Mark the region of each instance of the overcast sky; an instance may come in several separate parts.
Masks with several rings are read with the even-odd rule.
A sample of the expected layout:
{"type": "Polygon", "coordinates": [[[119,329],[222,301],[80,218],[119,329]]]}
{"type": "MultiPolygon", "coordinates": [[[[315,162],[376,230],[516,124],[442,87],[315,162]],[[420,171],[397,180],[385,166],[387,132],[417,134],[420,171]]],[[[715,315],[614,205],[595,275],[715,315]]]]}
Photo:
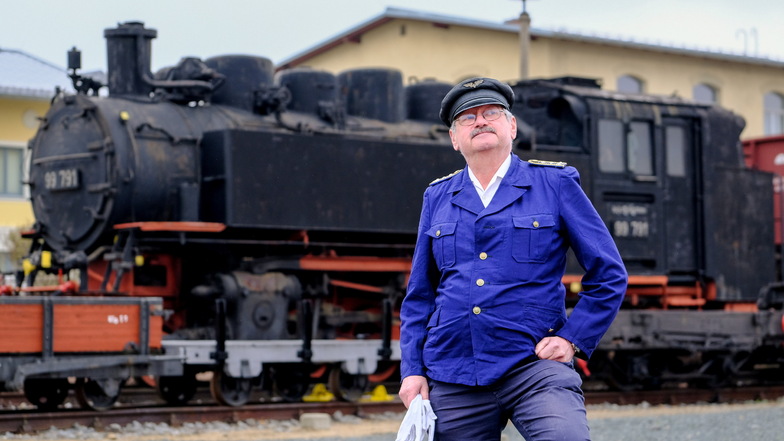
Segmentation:
{"type": "MultiPolygon", "coordinates": [[[[125,21],[143,21],[147,27],[156,29],[159,35],[153,42],[153,70],[175,63],[184,56],[207,57],[224,54],[247,54],[264,56],[277,63],[383,13],[388,6],[500,23],[517,17],[522,10],[522,0],[158,0],[0,0],[0,48],[21,50],[65,68],[67,51],[74,45],[82,51],[83,70],[105,70],[105,44],[103,30],[125,21]]],[[[761,56],[784,61],[784,0],[528,0],[527,7],[534,28],[563,31],[672,46],[761,56]]]]}

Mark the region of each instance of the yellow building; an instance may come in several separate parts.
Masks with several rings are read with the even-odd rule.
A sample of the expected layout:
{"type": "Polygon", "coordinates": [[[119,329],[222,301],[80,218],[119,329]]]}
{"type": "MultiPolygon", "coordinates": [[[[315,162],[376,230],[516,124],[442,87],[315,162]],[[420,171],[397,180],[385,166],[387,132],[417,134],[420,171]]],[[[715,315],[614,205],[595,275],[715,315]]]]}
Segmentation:
{"type": "MultiPolygon", "coordinates": [[[[533,78],[580,76],[599,79],[605,89],[679,96],[716,103],[743,116],[747,124],[744,137],[756,137],[784,132],[784,62],[760,58],[663,46],[567,33],[539,30],[534,27],[530,29],[528,57],[528,77],[533,78]]],[[[393,8],[389,8],[384,13],[281,62],[279,68],[310,67],[335,73],[356,67],[389,67],[401,70],[404,78],[413,81],[430,78],[452,83],[473,76],[489,76],[513,82],[521,77],[520,27],[518,23],[495,23],[393,8]]]]}
{"type": "Polygon", "coordinates": [[[66,87],[68,80],[65,70],[18,50],[0,49],[0,273],[15,269],[16,263],[10,253],[14,245],[8,233],[33,225],[34,219],[27,189],[24,184],[24,171],[27,142],[33,137],[38,126],[39,120],[47,111],[56,86],[66,87]]]}

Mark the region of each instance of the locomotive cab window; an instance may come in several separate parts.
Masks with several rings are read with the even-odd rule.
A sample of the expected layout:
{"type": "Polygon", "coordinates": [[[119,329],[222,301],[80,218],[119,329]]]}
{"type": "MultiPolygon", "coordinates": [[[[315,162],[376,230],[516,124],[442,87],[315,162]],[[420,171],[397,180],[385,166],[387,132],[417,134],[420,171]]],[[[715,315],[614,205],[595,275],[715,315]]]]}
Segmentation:
{"type": "Polygon", "coordinates": [[[671,177],[686,177],[686,134],[684,128],[679,126],[667,126],[665,129],[666,167],[667,175],[671,177]]]}
{"type": "Polygon", "coordinates": [[[623,150],[624,146],[623,133],[624,130],[622,121],[617,120],[613,120],[601,119],[598,124],[599,151],[598,155],[600,171],[608,173],[620,173],[625,171],[623,150]]]}
{"type": "Polygon", "coordinates": [[[598,152],[599,170],[606,173],[626,173],[636,176],[654,176],[653,150],[651,139],[651,126],[648,122],[636,121],[626,124],[620,120],[602,119],[598,123],[598,152]]]}
{"type": "Polygon", "coordinates": [[[627,137],[628,169],[633,175],[653,176],[653,160],[650,125],[646,122],[631,122],[627,137]]]}

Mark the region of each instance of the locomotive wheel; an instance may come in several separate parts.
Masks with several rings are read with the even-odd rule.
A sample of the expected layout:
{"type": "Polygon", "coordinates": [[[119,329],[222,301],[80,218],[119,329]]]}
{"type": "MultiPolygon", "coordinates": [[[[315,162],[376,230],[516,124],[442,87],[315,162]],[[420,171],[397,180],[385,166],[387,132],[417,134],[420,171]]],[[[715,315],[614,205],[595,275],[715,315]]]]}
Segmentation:
{"type": "Polygon", "coordinates": [[[369,383],[368,375],[362,374],[355,375],[344,372],[340,365],[334,365],[330,371],[328,381],[328,389],[339,399],[350,402],[358,402],[365,392],[369,391],[369,383]]]}
{"type": "Polygon", "coordinates": [[[183,405],[190,401],[194,397],[197,387],[197,381],[194,375],[186,375],[182,376],[162,376],[156,378],[156,389],[159,395],[167,404],[176,406],[183,405]]]}
{"type": "Polygon", "coordinates": [[[77,401],[84,408],[100,411],[110,409],[116,402],[120,394],[121,385],[123,381],[115,379],[106,379],[96,380],[88,378],[81,378],[77,381],[75,389],[77,401]]]}
{"type": "Polygon", "coordinates": [[[249,401],[252,389],[252,384],[251,379],[231,377],[220,369],[214,373],[210,383],[210,389],[212,397],[220,404],[235,407],[244,405],[249,401]]]}
{"type": "Polygon", "coordinates": [[[27,400],[41,410],[49,411],[55,409],[64,402],[68,395],[70,386],[67,379],[26,379],[24,382],[24,394],[27,400]]]}

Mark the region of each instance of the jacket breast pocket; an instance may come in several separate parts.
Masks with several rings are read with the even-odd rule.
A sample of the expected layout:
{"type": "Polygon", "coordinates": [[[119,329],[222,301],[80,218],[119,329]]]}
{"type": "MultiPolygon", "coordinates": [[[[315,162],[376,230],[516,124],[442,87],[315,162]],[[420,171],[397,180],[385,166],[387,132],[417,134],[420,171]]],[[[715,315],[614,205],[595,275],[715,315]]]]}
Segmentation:
{"type": "Polygon", "coordinates": [[[449,223],[441,223],[434,225],[425,233],[432,238],[432,250],[436,263],[439,268],[444,268],[454,266],[456,259],[456,221],[449,223]]]}
{"type": "Polygon", "coordinates": [[[534,214],[532,215],[518,216],[512,217],[513,224],[512,239],[512,255],[515,261],[522,263],[543,263],[548,255],[549,244],[553,239],[555,224],[554,216],[550,214],[534,214]]]}

